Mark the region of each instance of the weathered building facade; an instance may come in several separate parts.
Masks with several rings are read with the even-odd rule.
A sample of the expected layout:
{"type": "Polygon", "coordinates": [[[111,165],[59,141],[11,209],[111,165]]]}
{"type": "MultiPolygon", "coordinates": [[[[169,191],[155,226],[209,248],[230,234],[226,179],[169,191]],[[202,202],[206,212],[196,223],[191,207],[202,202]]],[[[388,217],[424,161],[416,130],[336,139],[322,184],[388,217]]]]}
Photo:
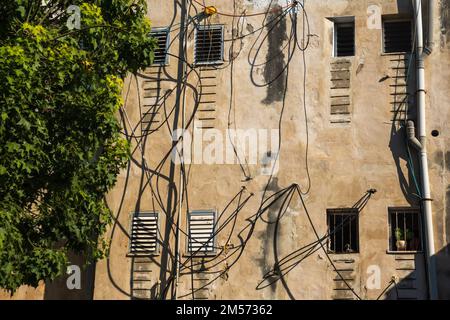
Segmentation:
{"type": "MultiPolygon", "coordinates": [[[[407,120],[418,122],[416,11],[411,0],[329,0],[292,2],[278,0],[184,1],[148,0],[149,15],[161,50],[157,51],[155,64],[138,75],[127,77],[124,86],[124,106],[120,116],[132,148],[132,159],[106,200],[114,215],[114,222],[108,234],[110,253],[108,258],[97,263],[89,281],[93,284],[86,295],[67,290],[51,297],[85,297],[99,299],[372,299],[428,299],[430,290],[427,274],[427,220],[422,210],[424,206],[419,153],[408,140],[407,120]]],[[[424,38],[428,39],[428,3],[434,3],[432,30],[434,46],[425,58],[426,128],[435,254],[437,291],[439,299],[450,299],[450,143],[448,127],[450,96],[450,0],[423,2],[424,38]]]]}

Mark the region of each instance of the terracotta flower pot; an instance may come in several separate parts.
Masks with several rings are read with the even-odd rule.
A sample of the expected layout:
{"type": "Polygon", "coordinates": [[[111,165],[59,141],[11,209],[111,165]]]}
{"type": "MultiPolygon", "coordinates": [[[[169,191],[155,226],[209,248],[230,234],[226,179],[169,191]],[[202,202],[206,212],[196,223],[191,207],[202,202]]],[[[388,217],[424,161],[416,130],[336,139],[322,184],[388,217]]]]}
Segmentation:
{"type": "Polygon", "coordinates": [[[396,246],[398,251],[405,251],[406,249],[406,241],[404,240],[397,240],[396,242],[396,246]]]}

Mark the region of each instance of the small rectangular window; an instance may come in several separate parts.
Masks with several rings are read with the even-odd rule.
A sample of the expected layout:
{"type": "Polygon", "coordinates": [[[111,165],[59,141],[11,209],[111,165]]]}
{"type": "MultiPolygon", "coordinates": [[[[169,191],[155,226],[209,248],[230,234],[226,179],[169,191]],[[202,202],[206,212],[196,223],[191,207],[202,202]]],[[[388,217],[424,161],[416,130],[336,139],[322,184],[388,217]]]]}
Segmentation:
{"type": "Polygon", "coordinates": [[[422,239],[420,211],[417,209],[407,207],[405,208],[389,208],[390,236],[390,251],[422,251],[422,239]]]}
{"type": "Polygon", "coordinates": [[[334,53],[335,57],[355,56],[355,26],[354,21],[348,21],[342,22],[339,20],[334,22],[334,53]]]}
{"type": "Polygon", "coordinates": [[[411,52],[412,48],[412,26],[411,21],[407,20],[399,21],[388,21],[383,21],[383,30],[384,52],[387,53],[407,53],[411,52]]]}
{"type": "Polygon", "coordinates": [[[132,254],[156,254],[158,251],[158,245],[157,241],[158,237],[158,214],[154,212],[137,212],[133,214],[131,235],[130,252],[132,254]]]}
{"type": "Polygon", "coordinates": [[[209,26],[198,26],[196,30],[195,45],[195,65],[208,64],[219,64],[223,62],[223,26],[219,25],[211,25],[209,26]]]}
{"type": "Polygon", "coordinates": [[[168,62],[168,57],[167,53],[169,42],[169,29],[167,28],[155,28],[150,32],[151,37],[155,38],[157,43],[157,47],[154,52],[154,56],[153,65],[166,65],[168,62]]]}
{"type": "Polygon", "coordinates": [[[188,252],[193,253],[211,253],[215,251],[214,244],[215,246],[215,212],[211,211],[196,211],[188,213],[188,252]]]}
{"type": "Polygon", "coordinates": [[[329,251],[332,253],[357,253],[359,250],[359,241],[358,210],[353,208],[346,208],[342,209],[327,209],[329,245],[329,251]]]}

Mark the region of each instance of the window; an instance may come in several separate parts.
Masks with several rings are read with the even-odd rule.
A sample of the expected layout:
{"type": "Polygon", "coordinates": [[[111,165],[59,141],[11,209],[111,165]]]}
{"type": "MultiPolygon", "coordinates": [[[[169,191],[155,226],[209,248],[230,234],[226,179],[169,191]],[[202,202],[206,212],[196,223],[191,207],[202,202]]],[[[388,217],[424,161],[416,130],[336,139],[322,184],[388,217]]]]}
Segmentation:
{"type": "Polygon", "coordinates": [[[195,41],[195,64],[218,64],[223,62],[223,26],[219,25],[213,25],[211,26],[201,26],[197,27],[195,41]]]}
{"type": "Polygon", "coordinates": [[[397,21],[388,21],[383,22],[383,30],[384,52],[387,53],[407,53],[411,52],[412,48],[412,28],[411,21],[407,20],[397,21]]]}
{"type": "Polygon", "coordinates": [[[334,21],[334,56],[336,57],[355,56],[355,26],[353,18],[339,18],[334,21]]]}
{"type": "Polygon", "coordinates": [[[154,28],[156,29],[152,29],[151,34],[150,32],[151,37],[155,38],[157,42],[158,47],[156,48],[154,52],[154,56],[153,65],[164,65],[168,63],[168,57],[167,53],[169,41],[169,29],[167,28],[154,28]]]}
{"type": "Polygon", "coordinates": [[[347,208],[343,209],[331,209],[327,210],[329,243],[329,251],[332,253],[356,253],[359,251],[358,210],[353,208],[347,208]]]}
{"type": "Polygon", "coordinates": [[[158,214],[154,212],[137,212],[133,214],[132,225],[130,251],[131,254],[156,254],[158,251],[157,235],[158,231],[158,214]]]}
{"type": "Polygon", "coordinates": [[[209,253],[214,252],[215,225],[215,212],[211,211],[197,211],[188,213],[188,252],[193,253],[209,253]]]}
{"type": "Polygon", "coordinates": [[[406,207],[407,208],[389,208],[390,236],[390,251],[422,251],[421,223],[420,211],[418,209],[406,207]]]}

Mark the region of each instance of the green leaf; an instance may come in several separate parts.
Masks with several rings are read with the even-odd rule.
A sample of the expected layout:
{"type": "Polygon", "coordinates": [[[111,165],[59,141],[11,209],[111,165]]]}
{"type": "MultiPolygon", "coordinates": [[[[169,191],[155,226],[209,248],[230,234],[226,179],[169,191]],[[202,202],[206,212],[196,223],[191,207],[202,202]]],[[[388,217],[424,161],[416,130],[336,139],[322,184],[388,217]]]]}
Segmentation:
{"type": "Polygon", "coordinates": [[[20,6],[17,8],[17,10],[19,13],[21,18],[25,18],[26,13],[25,8],[26,7],[20,6]]]}

